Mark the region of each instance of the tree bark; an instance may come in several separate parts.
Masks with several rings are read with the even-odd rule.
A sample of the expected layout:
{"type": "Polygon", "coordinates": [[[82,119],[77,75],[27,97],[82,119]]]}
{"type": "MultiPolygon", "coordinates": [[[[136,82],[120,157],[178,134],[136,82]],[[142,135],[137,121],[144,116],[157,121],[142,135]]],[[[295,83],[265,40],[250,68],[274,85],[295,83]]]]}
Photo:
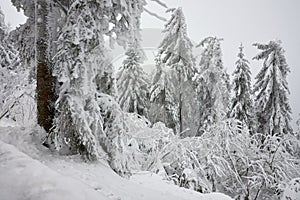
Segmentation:
{"type": "Polygon", "coordinates": [[[38,124],[42,127],[48,132],[50,131],[53,125],[53,121],[55,113],[55,102],[56,98],[55,93],[55,80],[52,74],[52,67],[50,59],[48,59],[48,34],[47,25],[48,7],[47,0],[38,0],[36,7],[37,11],[36,12],[37,16],[36,21],[37,19],[37,38],[36,42],[37,66],[37,86],[36,90],[37,96],[37,118],[38,124]]]}
{"type": "Polygon", "coordinates": [[[180,135],[183,131],[183,120],[182,111],[183,103],[182,96],[183,96],[181,92],[180,91],[179,100],[179,127],[180,125],[179,130],[180,135]]]}
{"type": "Polygon", "coordinates": [[[183,98],[182,92],[183,86],[181,74],[179,72],[179,85],[180,83],[179,90],[179,108],[178,113],[179,111],[178,115],[179,113],[179,133],[180,135],[183,131],[183,118],[182,113],[183,101],[182,97],[183,98]]]}

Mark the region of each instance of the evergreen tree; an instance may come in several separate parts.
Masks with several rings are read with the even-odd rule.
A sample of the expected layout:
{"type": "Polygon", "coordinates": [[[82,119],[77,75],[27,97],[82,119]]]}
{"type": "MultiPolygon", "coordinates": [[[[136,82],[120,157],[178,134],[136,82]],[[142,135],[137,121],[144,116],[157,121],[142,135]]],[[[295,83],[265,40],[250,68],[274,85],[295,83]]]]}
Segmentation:
{"type": "Polygon", "coordinates": [[[179,126],[178,111],[178,106],[175,99],[175,89],[174,85],[175,85],[172,71],[162,63],[161,64],[161,60],[157,58],[156,61],[156,69],[154,78],[153,78],[150,96],[150,102],[152,102],[151,109],[151,118],[153,122],[161,121],[165,123],[167,127],[172,128],[175,133],[177,132],[179,126]]]}
{"type": "MultiPolygon", "coordinates": [[[[123,150],[121,131],[112,131],[113,124],[117,117],[110,117],[111,112],[105,104],[110,102],[109,98],[101,98],[101,93],[106,92],[113,93],[114,82],[110,76],[112,68],[111,65],[107,65],[107,57],[105,53],[104,40],[104,35],[110,36],[112,40],[116,40],[121,45],[125,45],[128,41],[132,41],[136,36],[136,20],[141,14],[145,2],[132,0],[124,1],[113,4],[109,2],[100,0],[73,0],[69,9],[65,25],[59,38],[58,52],[55,58],[55,70],[54,72],[60,83],[59,93],[59,97],[56,104],[57,116],[55,120],[55,128],[53,133],[48,136],[61,151],[67,150],[67,153],[80,153],[87,158],[91,160],[98,159],[104,150],[110,157],[110,163],[112,167],[121,166],[116,163],[121,161],[116,158],[120,158],[123,150]],[[111,23],[115,24],[112,28],[108,25],[111,23]]],[[[122,169],[115,169],[118,173],[126,170],[126,165],[122,165],[122,169]]]]}
{"type": "Polygon", "coordinates": [[[11,41],[9,40],[9,36],[8,27],[5,22],[5,18],[4,14],[1,9],[1,6],[0,9],[0,67],[2,68],[11,69],[15,69],[18,64],[19,64],[19,60],[18,53],[13,46],[11,41]]]}
{"type": "Polygon", "coordinates": [[[36,33],[36,16],[35,7],[36,9],[35,2],[37,1],[15,0],[11,0],[12,4],[16,7],[18,11],[23,10],[24,14],[27,18],[26,23],[21,25],[14,30],[13,29],[10,33],[10,38],[15,42],[14,46],[18,51],[19,52],[21,61],[24,66],[30,70],[30,76],[29,78],[31,82],[35,82],[36,78],[36,33]]]}
{"type": "Polygon", "coordinates": [[[21,64],[19,56],[19,52],[14,48],[14,42],[10,39],[9,34],[8,27],[5,23],[5,17],[0,7],[0,84],[0,92],[1,90],[0,99],[0,120],[5,117],[17,123],[25,122],[25,115],[28,113],[22,113],[22,111],[28,111],[28,107],[23,107],[22,103],[27,100],[30,95],[27,76],[28,76],[27,70],[21,64]]]}
{"type": "Polygon", "coordinates": [[[263,66],[261,70],[256,77],[256,82],[254,86],[254,91],[256,94],[255,104],[257,113],[258,123],[258,132],[264,135],[281,135],[291,133],[292,131],[290,124],[291,116],[290,118],[291,110],[288,99],[289,90],[288,88],[287,75],[290,70],[287,64],[286,59],[284,55],[284,50],[281,46],[281,41],[271,41],[267,44],[255,44],[253,45],[262,51],[256,56],[252,59],[263,60],[263,66]]]}
{"type": "Polygon", "coordinates": [[[1,42],[7,34],[8,30],[7,30],[8,28],[5,22],[5,17],[3,12],[2,11],[1,6],[0,9],[0,36],[1,42]]]}
{"type": "Polygon", "coordinates": [[[238,55],[238,59],[236,62],[236,68],[233,74],[234,78],[233,79],[232,87],[233,87],[234,96],[232,100],[232,105],[230,113],[230,117],[237,119],[242,122],[245,123],[251,132],[255,131],[254,126],[254,115],[253,111],[254,109],[253,102],[251,96],[251,72],[249,66],[249,62],[248,60],[244,58],[243,48],[242,43],[240,47],[239,46],[240,51],[238,55]]]}
{"type": "Polygon", "coordinates": [[[300,114],[298,114],[299,116],[296,122],[297,126],[297,130],[296,135],[300,141],[300,114]]]}
{"type": "Polygon", "coordinates": [[[196,90],[199,106],[199,119],[198,134],[200,134],[208,128],[213,124],[225,118],[228,113],[229,107],[229,90],[230,92],[229,76],[225,70],[223,64],[222,58],[222,54],[220,44],[221,39],[214,37],[206,37],[198,46],[204,47],[201,57],[199,71],[195,78],[195,82],[197,86],[196,90]]]}
{"type": "Polygon", "coordinates": [[[138,45],[132,43],[125,54],[128,57],[123,61],[123,65],[120,70],[117,78],[118,92],[119,95],[118,100],[122,109],[127,112],[134,112],[147,117],[148,113],[148,97],[149,93],[148,88],[148,81],[146,75],[141,66],[143,59],[143,55],[141,55],[138,45]]]}
{"type": "MultiPolygon", "coordinates": [[[[184,121],[183,113],[185,101],[185,96],[186,87],[190,87],[192,84],[192,78],[195,72],[194,65],[194,58],[192,54],[192,49],[193,45],[187,35],[187,29],[184,15],[181,8],[176,9],[171,9],[172,14],[171,19],[167,22],[163,31],[165,34],[164,38],[159,47],[159,50],[157,58],[159,63],[170,69],[169,73],[173,73],[173,78],[178,82],[174,86],[175,91],[171,92],[176,96],[172,98],[176,99],[175,105],[176,103],[178,108],[179,128],[179,132],[183,132],[183,119],[184,121]]],[[[159,73],[159,70],[156,71],[159,73]]]]}

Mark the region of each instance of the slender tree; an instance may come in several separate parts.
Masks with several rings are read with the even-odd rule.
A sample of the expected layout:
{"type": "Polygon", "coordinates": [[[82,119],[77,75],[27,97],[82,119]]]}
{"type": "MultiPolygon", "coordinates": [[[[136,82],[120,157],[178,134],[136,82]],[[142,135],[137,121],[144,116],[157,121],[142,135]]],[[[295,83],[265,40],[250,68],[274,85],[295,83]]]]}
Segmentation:
{"type": "Polygon", "coordinates": [[[148,88],[148,82],[146,74],[141,66],[143,59],[143,55],[140,54],[141,50],[139,50],[139,45],[132,44],[128,49],[125,54],[127,56],[123,63],[123,65],[120,70],[117,77],[118,93],[119,95],[118,100],[122,109],[127,112],[133,112],[141,115],[148,116],[148,97],[149,93],[148,88]]]}
{"type": "Polygon", "coordinates": [[[254,91],[256,95],[255,103],[258,121],[258,132],[265,135],[281,135],[291,133],[292,129],[290,124],[291,116],[290,118],[291,110],[288,99],[289,91],[288,87],[287,76],[290,71],[284,55],[284,50],[281,46],[281,41],[271,41],[267,44],[255,44],[253,45],[262,51],[256,56],[252,59],[263,60],[263,66],[261,70],[256,77],[256,82],[254,86],[254,91]]]}
{"type": "Polygon", "coordinates": [[[232,105],[230,113],[230,117],[237,119],[242,122],[245,123],[251,132],[255,131],[254,126],[254,107],[251,95],[252,91],[251,90],[251,72],[249,66],[249,62],[244,56],[243,50],[244,48],[242,44],[241,44],[240,48],[239,46],[240,51],[238,54],[238,59],[236,62],[236,68],[233,74],[233,76],[234,76],[232,85],[234,94],[232,101],[232,105]]]}
{"type": "Polygon", "coordinates": [[[184,121],[183,113],[183,109],[185,101],[185,96],[184,92],[187,91],[185,88],[192,85],[191,82],[195,72],[194,63],[194,58],[192,54],[192,49],[193,45],[187,35],[187,28],[182,8],[172,9],[168,10],[172,13],[171,19],[167,22],[163,31],[165,34],[164,38],[159,47],[159,50],[157,58],[162,65],[165,65],[166,68],[170,68],[170,72],[173,71],[174,77],[172,77],[176,80],[177,84],[174,86],[176,91],[174,91],[176,103],[178,106],[179,132],[183,132],[183,119],[184,121]]]}
{"type": "Polygon", "coordinates": [[[224,68],[222,59],[222,55],[220,43],[221,39],[214,37],[206,37],[198,46],[204,48],[201,57],[199,71],[195,78],[195,82],[197,86],[197,95],[199,106],[199,121],[198,134],[200,134],[214,123],[224,119],[227,115],[229,108],[229,90],[230,92],[229,76],[224,68]]]}
{"type": "Polygon", "coordinates": [[[167,67],[164,64],[163,65],[158,57],[156,60],[156,69],[154,77],[152,81],[152,85],[150,91],[150,102],[152,103],[151,114],[151,118],[153,122],[161,121],[165,123],[167,127],[172,128],[175,133],[178,132],[179,123],[178,114],[178,106],[176,103],[175,95],[176,97],[176,91],[174,85],[175,85],[172,71],[167,67]]]}

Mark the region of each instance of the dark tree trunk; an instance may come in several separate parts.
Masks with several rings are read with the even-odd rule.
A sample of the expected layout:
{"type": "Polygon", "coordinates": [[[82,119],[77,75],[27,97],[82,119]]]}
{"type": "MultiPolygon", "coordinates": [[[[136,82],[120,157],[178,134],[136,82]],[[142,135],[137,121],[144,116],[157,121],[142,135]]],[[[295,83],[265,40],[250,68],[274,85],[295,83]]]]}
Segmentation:
{"type": "Polygon", "coordinates": [[[183,91],[183,83],[181,75],[181,73],[179,73],[179,82],[180,86],[179,91],[179,108],[178,112],[179,116],[179,133],[181,134],[183,131],[183,118],[182,114],[183,100],[182,89],[183,91]]]}
{"type": "Polygon", "coordinates": [[[42,127],[48,132],[49,132],[53,125],[53,122],[55,110],[54,108],[56,96],[55,95],[55,80],[52,74],[52,67],[51,62],[47,55],[48,49],[48,36],[47,23],[48,9],[47,0],[38,0],[36,5],[37,13],[37,39],[36,43],[37,55],[37,86],[36,90],[37,96],[37,118],[38,124],[42,127]]]}
{"type": "Polygon", "coordinates": [[[179,133],[181,134],[183,131],[183,118],[182,113],[183,101],[182,97],[183,99],[183,96],[180,90],[179,101],[179,133]]]}

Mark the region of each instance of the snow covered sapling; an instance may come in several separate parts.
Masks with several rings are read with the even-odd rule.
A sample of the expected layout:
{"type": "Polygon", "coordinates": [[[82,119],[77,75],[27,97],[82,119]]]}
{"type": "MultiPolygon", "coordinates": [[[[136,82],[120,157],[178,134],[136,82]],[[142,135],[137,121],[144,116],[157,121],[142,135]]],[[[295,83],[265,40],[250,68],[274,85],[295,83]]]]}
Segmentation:
{"type": "Polygon", "coordinates": [[[232,117],[246,124],[246,125],[253,134],[256,131],[254,127],[254,107],[251,94],[252,93],[251,86],[251,74],[249,66],[249,62],[248,60],[244,58],[243,47],[242,43],[240,47],[239,46],[240,51],[238,55],[238,59],[236,62],[236,68],[233,74],[234,76],[232,86],[234,95],[232,101],[232,105],[230,113],[230,117],[232,117]]]}
{"type": "Polygon", "coordinates": [[[287,76],[290,70],[287,64],[286,59],[284,55],[284,50],[281,46],[281,41],[271,41],[267,44],[255,44],[253,45],[262,51],[256,56],[252,59],[263,60],[263,66],[261,70],[256,77],[256,82],[254,86],[254,91],[256,95],[255,103],[258,121],[258,132],[261,133],[267,137],[269,135],[281,135],[287,134],[293,132],[290,124],[291,116],[291,109],[288,98],[289,92],[287,78],[287,76]]]}
{"type": "Polygon", "coordinates": [[[120,70],[117,76],[118,96],[118,100],[122,109],[127,112],[132,112],[136,113],[140,115],[148,116],[149,96],[148,98],[149,93],[148,88],[148,82],[146,74],[141,66],[143,59],[143,55],[141,54],[141,50],[137,42],[130,45],[125,54],[128,57],[123,61],[123,65],[120,70]]]}

